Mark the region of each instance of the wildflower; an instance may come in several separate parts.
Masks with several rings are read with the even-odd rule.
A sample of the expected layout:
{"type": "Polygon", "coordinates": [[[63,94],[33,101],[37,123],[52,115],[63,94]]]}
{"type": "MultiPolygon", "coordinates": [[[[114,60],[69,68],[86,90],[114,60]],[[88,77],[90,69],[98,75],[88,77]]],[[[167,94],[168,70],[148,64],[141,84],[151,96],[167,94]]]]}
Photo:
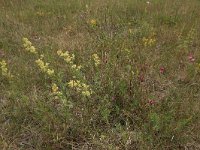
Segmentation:
{"type": "Polygon", "coordinates": [[[97,25],[97,21],[95,19],[91,19],[90,22],[90,23],[92,26],[96,26],[97,25]]]}
{"type": "Polygon", "coordinates": [[[147,102],[151,105],[154,105],[155,103],[155,101],[151,99],[147,102]]]}
{"type": "Polygon", "coordinates": [[[35,13],[37,14],[36,15],[40,16],[44,16],[44,12],[39,11],[35,13]]]}
{"type": "MultiPolygon", "coordinates": [[[[62,102],[63,103],[65,104],[67,102],[66,99],[63,98],[63,93],[60,91],[59,90],[58,86],[54,83],[53,83],[51,88],[52,90],[52,94],[53,94],[55,99],[60,99],[62,102]]],[[[68,102],[69,102],[69,101],[68,100],[68,102]]]]}
{"type": "Polygon", "coordinates": [[[77,69],[75,68],[77,67],[75,63],[74,65],[70,66],[74,69],[77,69]]]}
{"type": "Polygon", "coordinates": [[[200,63],[196,63],[196,70],[199,71],[200,71],[200,63]]]}
{"type": "Polygon", "coordinates": [[[91,94],[89,91],[82,91],[82,95],[85,96],[89,97],[91,94]]]}
{"type": "Polygon", "coordinates": [[[150,2],[149,1],[146,2],[149,6],[150,2]]]}
{"type": "Polygon", "coordinates": [[[156,40],[155,38],[148,38],[144,37],[142,40],[145,47],[149,46],[153,46],[155,44],[156,40]]]}
{"type": "Polygon", "coordinates": [[[190,53],[188,57],[188,58],[191,63],[195,61],[195,59],[192,53],[190,53]]]}
{"type": "Polygon", "coordinates": [[[41,53],[40,58],[43,59],[44,57],[43,53],[42,55],[41,53]]]}
{"type": "Polygon", "coordinates": [[[53,93],[57,93],[58,91],[58,87],[54,82],[52,85],[52,91],[53,93]]]}
{"type": "Polygon", "coordinates": [[[3,59],[0,63],[1,67],[2,75],[5,76],[7,75],[8,71],[7,67],[5,66],[7,65],[5,61],[3,59]]]}
{"type": "Polygon", "coordinates": [[[141,74],[140,76],[139,74],[139,80],[140,82],[144,82],[145,81],[144,77],[145,76],[141,74]]]}
{"type": "Polygon", "coordinates": [[[0,61],[0,66],[2,74],[2,76],[9,77],[7,78],[12,78],[13,77],[8,70],[6,61],[5,60],[1,60],[3,61],[0,61]]]}
{"type": "Polygon", "coordinates": [[[57,53],[60,57],[62,53],[62,51],[60,50],[58,50],[57,53]]]}
{"type": "Polygon", "coordinates": [[[71,88],[73,88],[77,90],[79,93],[80,91],[82,95],[85,96],[89,97],[92,93],[91,89],[90,89],[89,85],[85,85],[87,84],[81,82],[78,80],[70,80],[67,85],[71,88]]]}
{"type": "Polygon", "coordinates": [[[97,54],[93,54],[92,56],[96,67],[97,66],[100,64],[100,60],[97,54]]]}
{"type": "Polygon", "coordinates": [[[52,69],[47,69],[47,74],[50,76],[54,74],[54,70],[52,69]]]}
{"type": "Polygon", "coordinates": [[[54,70],[53,69],[49,69],[49,63],[45,63],[42,59],[43,58],[40,58],[35,61],[37,65],[38,65],[42,72],[46,73],[50,76],[52,76],[54,74],[54,70]]]}
{"type": "Polygon", "coordinates": [[[35,53],[36,51],[35,47],[33,46],[31,46],[29,50],[30,50],[31,53],[35,53]]]}
{"type": "Polygon", "coordinates": [[[53,82],[51,89],[52,89],[52,93],[57,97],[54,98],[58,98],[58,96],[62,96],[63,95],[61,91],[60,92],[58,86],[54,83],[53,82]]]}
{"type": "Polygon", "coordinates": [[[27,38],[23,38],[22,41],[23,41],[23,45],[26,51],[30,52],[31,53],[36,54],[37,52],[34,46],[32,46],[32,44],[27,38]]]}
{"type": "Polygon", "coordinates": [[[164,74],[165,70],[165,68],[164,67],[160,67],[160,73],[163,74],[164,74]]]}
{"type": "Polygon", "coordinates": [[[46,66],[42,60],[40,59],[38,59],[35,61],[38,66],[39,66],[42,71],[45,71],[46,70],[46,66]]]}
{"type": "Polygon", "coordinates": [[[71,80],[68,82],[68,86],[71,88],[75,87],[74,86],[74,82],[75,81],[71,80]]]}
{"type": "Polygon", "coordinates": [[[64,52],[63,52],[60,50],[57,51],[58,56],[62,57],[66,62],[70,64],[71,63],[72,65],[74,58],[75,60],[75,55],[74,54],[70,55],[68,51],[64,52]]]}
{"type": "Polygon", "coordinates": [[[74,70],[78,71],[82,68],[81,64],[80,66],[78,66],[75,64],[74,64],[70,67],[74,70]]]}
{"type": "Polygon", "coordinates": [[[116,99],[115,96],[112,96],[111,100],[112,99],[114,101],[116,99]]]}
{"type": "Polygon", "coordinates": [[[130,34],[133,33],[133,29],[129,29],[129,32],[130,34]]]}

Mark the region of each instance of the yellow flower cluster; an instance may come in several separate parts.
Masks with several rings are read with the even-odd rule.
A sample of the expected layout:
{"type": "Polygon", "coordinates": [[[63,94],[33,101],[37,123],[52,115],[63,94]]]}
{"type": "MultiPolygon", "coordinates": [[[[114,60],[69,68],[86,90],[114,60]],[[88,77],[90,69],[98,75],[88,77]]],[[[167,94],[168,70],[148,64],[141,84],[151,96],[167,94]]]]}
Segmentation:
{"type": "Polygon", "coordinates": [[[49,69],[49,63],[45,63],[42,59],[42,55],[41,58],[40,58],[35,61],[37,65],[38,65],[42,72],[46,73],[50,76],[54,74],[54,70],[53,69],[49,69]]]}
{"type": "Polygon", "coordinates": [[[56,98],[59,98],[57,96],[60,96],[62,95],[62,92],[60,92],[58,87],[54,82],[52,85],[52,92],[55,96],[56,95],[56,98]]]}
{"type": "Polygon", "coordinates": [[[8,77],[10,77],[8,78],[13,77],[8,70],[6,61],[5,60],[1,60],[3,61],[0,61],[0,66],[2,74],[2,76],[8,77]]]}
{"type": "Polygon", "coordinates": [[[68,63],[72,64],[75,58],[75,55],[74,54],[70,55],[68,51],[64,52],[63,53],[60,49],[59,51],[58,49],[57,54],[61,57],[68,63]]]}
{"type": "MultiPolygon", "coordinates": [[[[78,80],[70,80],[67,84],[69,88],[71,88],[75,89],[84,96],[88,97],[92,94],[92,90],[90,89],[89,85],[87,85],[78,80]]],[[[71,69],[77,71],[81,71],[79,70],[83,67],[81,65],[77,66],[79,65],[74,64],[75,56],[74,54],[69,55],[71,54],[67,51],[65,52],[61,51],[63,50],[58,50],[57,52],[58,56],[62,57],[65,61],[66,62],[70,65],[71,69]]],[[[97,56],[96,58],[98,58],[97,56]]],[[[98,62],[99,64],[99,61],[98,62]]],[[[74,77],[75,79],[75,76],[74,77]]]]}
{"type": "Polygon", "coordinates": [[[156,41],[156,39],[154,38],[148,38],[144,37],[142,40],[145,47],[151,46],[150,47],[154,45],[156,41]]]}
{"type": "Polygon", "coordinates": [[[77,66],[79,65],[74,64],[74,62],[73,62],[75,58],[75,55],[73,54],[70,55],[68,51],[64,52],[63,52],[60,50],[57,51],[58,56],[62,57],[65,61],[66,62],[71,65],[72,70],[73,70],[79,71],[82,67],[81,65],[77,66]]]}
{"type": "Polygon", "coordinates": [[[94,61],[96,67],[97,66],[101,63],[99,62],[101,62],[99,56],[97,54],[93,54],[92,57],[94,61]]]}
{"type": "Polygon", "coordinates": [[[89,86],[89,85],[84,84],[86,83],[82,83],[78,80],[71,80],[68,82],[68,86],[71,88],[74,88],[84,96],[88,96],[87,97],[91,96],[92,92],[92,91],[89,86]]]}
{"type": "Polygon", "coordinates": [[[199,71],[200,73],[200,63],[196,63],[196,67],[197,71],[199,71]]]}
{"type": "Polygon", "coordinates": [[[70,67],[74,70],[78,71],[83,67],[81,65],[77,66],[78,65],[74,64],[70,67]]]}
{"type": "Polygon", "coordinates": [[[36,15],[40,16],[44,16],[45,15],[44,12],[40,11],[36,12],[36,15]]]}
{"type": "Polygon", "coordinates": [[[32,46],[32,44],[27,38],[23,38],[22,41],[23,41],[23,45],[26,50],[26,51],[36,54],[37,52],[34,46],[32,46]]]}
{"type": "Polygon", "coordinates": [[[128,29],[129,33],[132,34],[133,33],[133,29],[128,29]]]}
{"type": "Polygon", "coordinates": [[[96,26],[97,25],[97,21],[95,19],[91,19],[89,22],[92,26],[96,26]]]}
{"type": "Polygon", "coordinates": [[[63,104],[68,105],[69,108],[72,108],[73,106],[72,102],[67,100],[64,96],[62,92],[60,91],[59,90],[58,86],[54,83],[53,83],[51,88],[52,90],[53,97],[54,95],[55,97],[53,98],[61,100],[63,104]]]}

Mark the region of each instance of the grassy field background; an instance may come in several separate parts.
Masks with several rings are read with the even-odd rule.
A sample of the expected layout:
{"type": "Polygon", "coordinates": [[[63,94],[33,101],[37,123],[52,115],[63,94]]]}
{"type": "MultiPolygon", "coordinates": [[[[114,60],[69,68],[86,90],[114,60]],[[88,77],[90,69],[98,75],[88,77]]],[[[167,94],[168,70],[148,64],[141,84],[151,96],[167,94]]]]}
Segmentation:
{"type": "Polygon", "coordinates": [[[99,150],[132,150],[136,149],[140,150],[196,150],[200,149],[200,42],[200,0],[153,0],[149,1],[141,0],[0,0],[0,113],[0,149],[7,150],[15,150],[22,149],[27,150],[44,149],[55,150],[59,149],[68,150],[90,149],[99,150]],[[41,68],[41,62],[35,60],[41,60],[45,63],[50,63],[45,67],[41,68]],[[30,45],[36,49],[35,53],[29,51],[30,45]],[[48,74],[48,69],[54,70],[53,76],[48,74]],[[60,50],[69,52],[62,55],[60,50]]]}

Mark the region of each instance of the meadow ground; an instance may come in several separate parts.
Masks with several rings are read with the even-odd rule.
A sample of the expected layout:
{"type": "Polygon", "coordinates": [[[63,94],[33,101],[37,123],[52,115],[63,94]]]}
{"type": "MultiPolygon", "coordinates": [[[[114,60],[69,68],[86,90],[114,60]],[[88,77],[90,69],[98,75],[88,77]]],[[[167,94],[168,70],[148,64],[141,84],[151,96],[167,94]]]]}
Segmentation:
{"type": "Polygon", "coordinates": [[[180,150],[200,150],[200,12],[200,0],[152,0],[148,1],[142,0],[0,0],[0,149],[7,150],[27,150],[44,149],[55,150],[59,149],[68,150],[85,150],[89,149],[98,150],[180,150]]]}

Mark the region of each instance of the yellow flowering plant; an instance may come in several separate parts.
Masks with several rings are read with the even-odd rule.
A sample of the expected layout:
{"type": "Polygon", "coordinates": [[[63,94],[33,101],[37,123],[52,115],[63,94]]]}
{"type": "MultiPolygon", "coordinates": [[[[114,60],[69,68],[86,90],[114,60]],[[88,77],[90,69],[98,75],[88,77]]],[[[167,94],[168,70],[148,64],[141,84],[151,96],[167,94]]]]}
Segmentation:
{"type": "Polygon", "coordinates": [[[59,56],[64,59],[64,61],[68,64],[72,71],[73,73],[74,71],[74,78],[83,78],[80,80],[70,80],[67,84],[68,87],[72,89],[74,89],[79,93],[80,93],[84,96],[88,97],[91,96],[92,92],[90,91],[92,91],[89,87],[88,85],[87,85],[83,82],[84,78],[84,76],[80,76],[80,70],[82,67],[81,65],[77,65],[74,63],[75,57],[75,55],[73,54],[71,54],[67,51],[63,52],[62,50],[58,50],[57,52],[58,56],[59,56]]]}
{"type": "MultiPolygon", "coordinates": [[[[54,73],[54,69],[50,69],[49,67],[49,63],[45,63],[43,59],[44,57],[44,55],[40,55],[40,59],[39,57],[35,62],[39,67],[41,71],[45,73],[49,76],[52,76],[54,73]]],[[[23,41],[23,45],[26,51],[31,52],[29,53],[37,54],[36,56],[38,56],[38,52],[37,53],[36,49],[32,44],[27,38],[23,38],[22,41],[23,41]]]]}
{"type": "Polygon", "coordinates": [[[3,61],[0,61],[0,65],[1,71],[2,76],[9,78],[12,78],[14,76],[12,75],[11,74],[8,70],[6,61],[5,60],[1,60],[3,61]]]}
{"type": "Polygon", "coordinates": [[[40,70],[50,76],[52,76],[54,73],[54,69],[50,69],[49,67],[49,63],[45,63],[42,58],[43,57],[40,58],[35,61],[38,66],[39,66],[40,70]]]}
{"type": "Polygon", "coordinates": [[[23,45],[26,51],[31,52],[29,53],[37,54],[37,52],[34,46],[32,46],[32,44],[27,38],[23,38],[22,41],[23,41],[23,45]]]}
{"type": "Polygon", "coordinates": [[[82,81],[76,80],[70,80],[67,85],[68,85],[68,87],[72,88],[73,90],[73,88],[84,96],[89,97],[90,97],[93,92],[92,91],[89,86],[90,85],[85,85],[87,84],[80,82],[82,81]]]}
{"type": "Polygon", "coordinates": [[[90,25],[94,27],[95,26],[97,25],[97,20],[93,19],[92,18],[89,22],[90,25]]]}
{"type": "Polygon", "coordinates": [[[94,61],[94,63],[96,67],[100,65],[101,62],[99,56],[97,54],[93,54],[92,57],[94,61]]]}
{"type": "Polygon", "coordinates": [[[67,51],[63,52],[62,50],[58,50],[57,52],[58,56],[59,56],[64,59],[64,60],[70,67],[73,71],[79,72],[82,67],[81,65],[77,65],[74,63],[75,57],[75,55],[74,54],[70,54],[69,51],[67,51]]]}
{"type": "Polygon", "coordinates": [[[54,97],[54,98],[62,101],[62,105],[63,104],[69,107],[70,108],[74,107],[73,106],[73,103],[71,101],[67,100],[67,96],[66,98],[63,93],[59,88],[57,85],[58,84],[53,83],[51,87],[52,93],[52,94],[54,97]]]}
{"type": "Polygon", "coordinates": [[[145,47],[149,47],[148,46],[150,47],[154,45],[156,41],[156,39],[154,37],[150,38],[152,37],[147,38],[145,36],[142,40],[145,47]]]}
{"type": "Polygon", "coordinates": [[[57,51],[58,56],[62,57],[67,63],[72,64],[75,58],[75,55],[74,54],[70,55],[68,51],[63,52],[60,50],[57,51]]]}
{"type": "MultiPolygon", "coordinates": [[[[32,44],[27,38],[23,38],[23,45],[26,51],[36,54],[37,60],[36,58],[35,62],[41,71],[45,74],[49,76],[52,81],[51,89],[51,93],[55,99],[58,99],[62,101],[62,103],[67,105],[70,107],[74,106],[73,105],[72,102],[68,100],[70,98],[66,95],[71,94],[67,92],[66,89],[59,89],[59,86],[63,84],[63,85],[66,84],[68,89],[74,90],[78,93],[85,97],[90,97],[93,92],[89,85],[88,85],[84,82],[85,78],[85,77],[82,73],[81,75],[81,70],[82,66],[74,63],[75,59],[75,55],[74,54],[70,54],[69,51],[67,51],[63,52],[62,50],[58,50],[57,52],[58,56],[62,58],[67,64],[69,67],[69,68],[73,75],[73,80],[69,80],[67,83],[63,83],[61,77],[57,71],[57,73],[50,67],[50,63],[44,61],[44,55],[39,55],[36,50],[32,44]],[[56,83],[58,83],[59,82],[58,86],[56,83]]],[[[97,54],[95,54],[93,55],[95,63],[96,66],[100,64],[100,60],[97,54]]]]}

